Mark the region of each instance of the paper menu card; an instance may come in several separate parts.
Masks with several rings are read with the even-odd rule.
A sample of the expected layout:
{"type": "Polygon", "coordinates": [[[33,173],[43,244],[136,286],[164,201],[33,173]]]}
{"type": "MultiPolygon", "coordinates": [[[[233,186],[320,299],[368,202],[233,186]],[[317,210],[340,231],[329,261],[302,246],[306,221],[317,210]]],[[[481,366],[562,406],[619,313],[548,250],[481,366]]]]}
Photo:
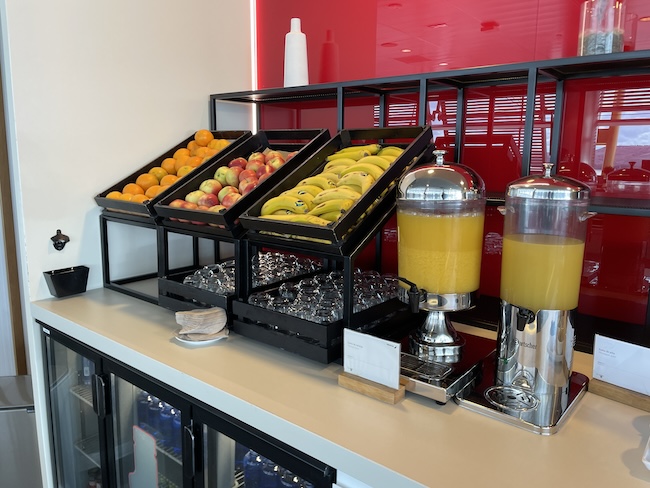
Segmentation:
{"type": "Polygon", "coordinates": [[[639,346],[596,334],[594,345],[594,364],[593,377],[611,384],[646,395],[650,395],[650,348],[639,346]]]}
{"type": "Polygon", "coordinates": [[[395,342],[385,340],[345,328],[343,336],[343,359],[344,371],[349,373],[386,386],[395,389],[399,388],[401,345],[395,342]]]}

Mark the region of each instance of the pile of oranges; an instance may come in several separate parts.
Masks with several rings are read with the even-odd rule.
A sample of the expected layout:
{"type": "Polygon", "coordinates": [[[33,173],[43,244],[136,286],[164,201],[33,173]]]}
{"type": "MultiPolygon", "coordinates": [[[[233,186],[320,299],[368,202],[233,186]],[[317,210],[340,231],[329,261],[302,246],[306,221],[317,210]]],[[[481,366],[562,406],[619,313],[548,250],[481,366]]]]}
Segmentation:
{"type": "Polygon", "coordinates": [[[196,131],[193,139],[188,143],[187,147],[178,149],[172,157],[164,159],[159,166],[151,168],[148,172],[138,175],[135,181],[125,185],[121,191],[112,191],[107,194],[106,198],[123,200],[138,203],[142,203],[153,198],[200,165],[211,158],[231,143],[225,139],[215,139],[211,131],[204,129],[196,131]]]}

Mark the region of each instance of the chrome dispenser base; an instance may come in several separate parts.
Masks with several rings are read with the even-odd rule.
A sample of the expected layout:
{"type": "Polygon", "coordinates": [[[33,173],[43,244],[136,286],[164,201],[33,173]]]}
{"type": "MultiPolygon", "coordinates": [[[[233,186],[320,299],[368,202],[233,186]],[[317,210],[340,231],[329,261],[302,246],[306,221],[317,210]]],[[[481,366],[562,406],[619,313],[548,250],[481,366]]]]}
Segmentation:
{"type": "Polygon", "coordinates": [[[573,372],[570,377],[568,401],[567,407],[552,425],[544,426],[538,426],[526,420],[527,414],[536,407],[536,399],[531,396],[519,395],[524,391],[514,387],[512,392],[504,391],[503,385],[496,385],[494,368],[496,363],[496,352],[493,352],[481,362],[482,371],[478,376],[478,381],[464,388],[454,398],[457,404],[467,409],[537,434],[544,435],[550,435],[556,433],[565,423],[586,391],[589,379],[581,373],[573,372]]]}
{"type": "Polygon", "coordinates": [[[428,361],[448,363],[455,363],[460,359],[461,350],[465,343],[463,337],[458,334],[444,311],[429,311],[426,318],[425,323],[410,336],[410,349],[412,354],[423,361],[428,361]]]}

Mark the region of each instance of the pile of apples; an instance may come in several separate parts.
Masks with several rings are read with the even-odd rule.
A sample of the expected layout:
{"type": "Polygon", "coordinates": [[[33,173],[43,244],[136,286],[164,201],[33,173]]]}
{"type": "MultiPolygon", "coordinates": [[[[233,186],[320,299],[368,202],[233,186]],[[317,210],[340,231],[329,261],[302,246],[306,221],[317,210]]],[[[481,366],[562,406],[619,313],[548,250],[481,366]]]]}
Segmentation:
{"type": "MultiPolygon", "coordinates": [[[[202,181],[197,189],[187,194],[184,199],[176,199],[169,203],[169,207],[214,212],[218,212],[229,209],[238,201],[250,192],[293,157],[298,151],[289,152],[267,149],[263,151],[253,152],[248,158],[238,157],[232,160],[227,164],[217,168],[212,178],[202,181]]],[[[176,218],[169,219],[184,222],[189,222],[199,225],[205,225],[205,222],[176,218]]]]}

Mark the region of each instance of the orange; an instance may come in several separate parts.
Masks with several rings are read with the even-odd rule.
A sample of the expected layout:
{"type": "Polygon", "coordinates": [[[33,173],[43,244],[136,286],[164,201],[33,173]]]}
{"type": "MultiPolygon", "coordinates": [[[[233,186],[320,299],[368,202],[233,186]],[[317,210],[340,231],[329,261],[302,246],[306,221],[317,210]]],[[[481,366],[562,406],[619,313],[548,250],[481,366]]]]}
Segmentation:
{"type": "Polygon", "coordinates": [[[146,196],[148,195],[140,194],[136,194],[138,195],[133,195],[131,199],[129,200],[132,202],[138,203],[142,203],[145,201],[149,200],[150,197],[146,196]]]}
{"type": "Polygon", "coordinates": [[[194,168],[191,166],[186,166],[188,165],[184,166],[183,166],[178,170],[177,175],[180,178],[184,177],[186,175],[191,172],[194,168]]]}
{"type": "Polygon", "coordinates": [[[211,148],[207,148],[207,150],[204,159],[208,159],[216,155],[219,151],[219,150],[211,148]]]}
{"type": "Polygon", "coordinates": [[[199,166],[203,161],[203,158],[198,156],[192,156],[185,161],[185,164],[194,168],[199,166]]]}
{"type": "Polygon", "coordinates": [[[201,146],[207,146],[210,141],[214,139],[213,135],[210,131],[205,129],[201,129],[196,132],[194,138],[198,145],[201,146]]]}
{"type": "Polygon", "coordinates": [[[149,170],[149,174],[150,174],[154,175],[157,179],[159,182],[164,176],[169,175],[167,171],[161,167],[154,167],[149,170]]]}
{"type": "Polygon", "coordinates": [[[135,183],[129,183],[124,186],[124,187],[121,193],[134,195],[135,194],[144,194],[144,190],[142,187],[135,183]]]}
{"type": "Polygon", "coordinates": [[[179,178],[174,174],[169,174],[165,176],[160,180],[160,185],[163,186],[169,186],[175,183],[179,178]]]}
{"type": "Polygon", "coordinates": [[[180,167],[187,165],[187,160],[192,156],[187,155],[183,155],[178,158],[175,158],[175,166],[176,174],[178,174],[178,171],[180,167]]]}
{"type": "Polygon", "coordinates": [[[173,156],[174,159],[178,159],[183,156],[190,156],[190,150],[186,148],[178,148],[180,149],[176,150],[173,156]]]}
{"type": "Polygon", "coordinates": [[[169,185],[161,185],[160,188],[160,193],[161,193],[166,190],[171,186],[169,185]]]}
{"type": "Polygon", "coordinates": [[[153,185],[147,189],[145,193],[146,197],[151,198],[153,198],[160,193],[161,186],[159,185],[153,185]]]}
{"type": "Polygon", "coordinates": [[[191,155],[195,155],[195,151],[200,147],[195,140],[191,140],[187,145],[187,149],[189,150],[191,155]]]}
{"type": "Polygon", "coordinates": [[[172,158],[167,158],[162,161],[161,166],[169,175],[173,175],[176,173],[175,162],[176,164],[176,159],[172,158]]]}
{"type": "Polygon", "coordinates": [[[212,149],[217,149],[215,150],[220,151],[229,145],[231,143],[227,140],[225,139],[214,139],[208,143],[208,147],[212,149]]]}
{"type": "Polygon", "coordinates": [[[120,199],[122,194],[120,191],[110,191],[106,196],[106,198],[113,199],[120,199]]]}
{"type": "Polygon", "coordinates": [[[152,174],[145,173],[138,176],[136,180],[136,184],[138,185],[145,191],[152,186],[157,185],[159,182],[157,177],[152,174]]]}
{"type": "Polygon", "coordinates": [[[205,157],[210,149],[208,147],[202,146],[195,150],[193,156],[196,156],[201,158],[202,159],[205,157]]]}
{"type": "Polygon", "coordinates": [[[123,193],[120,199],[126,201],[131,201],[134,195],[129,193],[123,193]]]}

